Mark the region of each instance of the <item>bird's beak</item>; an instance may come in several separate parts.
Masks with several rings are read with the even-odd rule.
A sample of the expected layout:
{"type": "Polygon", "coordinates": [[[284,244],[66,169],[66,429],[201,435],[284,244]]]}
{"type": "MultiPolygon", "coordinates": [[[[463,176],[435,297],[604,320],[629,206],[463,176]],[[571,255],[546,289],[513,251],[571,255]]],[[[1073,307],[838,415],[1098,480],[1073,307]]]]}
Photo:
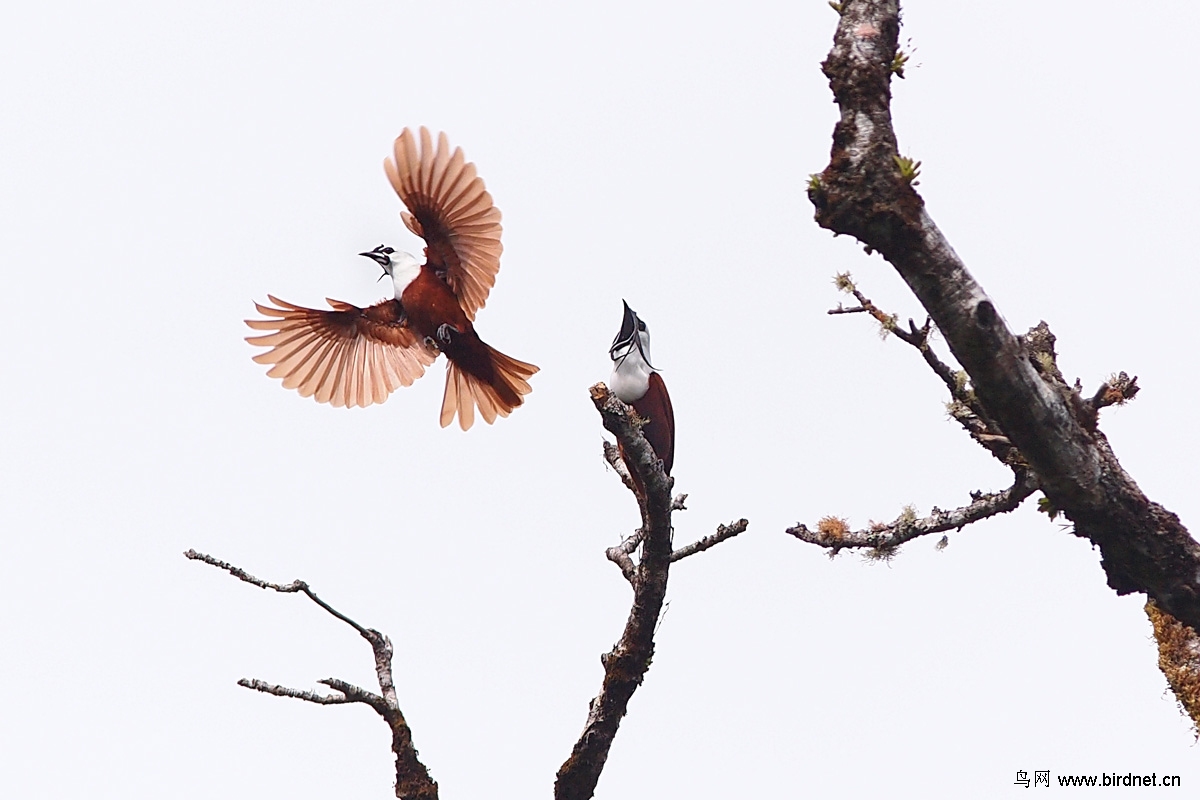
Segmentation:
{"type": "Polygon", "coordinates": [[[610,348],[610,358],[616,350],[637,341],[638,318],[635,312],[628,305],[623,299],[623,304],[624,308],[622,325],[610,348]]]}
{"type": "Polygon", "coordinates": [[[388,257],[384,254],[376,251],[362,252],[358,255],[370,258],[378,263],[382,267],[385,269],[385,275],[386,273],[386,267],[388,263],[388,257]]]}

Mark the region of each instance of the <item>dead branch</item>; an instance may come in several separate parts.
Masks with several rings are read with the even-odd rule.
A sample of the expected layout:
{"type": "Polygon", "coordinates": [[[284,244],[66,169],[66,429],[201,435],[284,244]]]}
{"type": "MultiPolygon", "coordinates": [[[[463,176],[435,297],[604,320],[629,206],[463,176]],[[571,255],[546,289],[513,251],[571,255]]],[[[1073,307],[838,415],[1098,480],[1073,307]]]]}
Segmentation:
{"type": "Polygon", "coordinates": [[[628,537],[619,545],[606,549],[606,557],[620,568],[624,577],[631,585],[635,585],[636,575],[636,568],[631,555],[641,543],[643,535],[642,530],[638,529],[635,533],[628,537]]]}
{"type": "Polygon", "coordinates": [[[987,494],[972,492],[972,502],[955,510],[944,511],[935,506],[928,517],[918,518],[912,508],[906,509],[890,524],[874,523],[864,530],[851,531],[845,521],[836,517],[825,517],[819,522],[815,532],[803,524],[787,529],[788,533],[803,541],[830,549],[831,557],[846,548],[869,548],[875,558],[889,558],[900,545],[921,536],[961,529],[970,524],[999,514],[1013,511],[1039,488],[1036,479],[1029,472],[1018,472],[1014,485],[1005,490],[987,494]]]}
{"type": "MultiPolygon", "coordinates": [[[[615,435],[623,448],[628,464],[620,458],[616,447],[605,443],[605,458],[638,499],[643,525],[620,544],[607,550],[605,555],[619,567],[635,593],[625,628],[618,643],[600,659],[605,671],[600,693],[590,702],[586,724],[572,751],[557,773],[554,792],[555,800],[587,800],[592,797],[620,723],[627,710],[629,700],[643,680],[653,658],[655,630],[663,607],[670,565],[673,560],[671,513],[682,508],[687,495],[671,496],[672,481],[665,473],[661,462],[641,432],[636,414],[600,383],[589,390],[605,428],[615,435]],[[644,497],[639,495],[629,473],[634,472],[645,491],[644,497]],[[641,546],[641,558],[635,563],[631,555],[641,546]]],[[[688,548],[706,549],[745,530],[747,521],[741,520],[724,533],[722,525],[712,542],[699,547],[706,539],[688,548]]]]}
{"type": "Polygon", "coordinates": [[[184,554],[187,558],[212,565],[251,585],[284,593],[302,593],[331,615],[355,629],[372,647],[380,690],[377,694],[335,678],[327,678],[319,681],[342,695],[322,695],[314,692],[279,686],[256,679],[240,679],[238,685],[276,696],[293,698],[323,705],[362,703],[374,709],[388,725],[392,735],[392,749],[396,759],[395,797],[405,800],[437,800],[438,788],[419,758],[412,740],[411,732],[400,709],[392,676],[393,649],[389,637],[375,630],[363,627],[319,598],[304,581],[296,580],[289,584],[270,583],[257,578],[237,567],[195,550],[188,550],[184,554]]]}
{"type": "MultiPolygon", "coordinates": [[[[896,321],[898,315],[885,313],[860,291],[848,272],[838,274],[834,282],[838,289],[854,295],[860,304],[860,308],[878,321],[884,330],[917,350],[930,368],[945,384],[951,396],[951,401],[947,406],[947,412],[973,439],[1005,465],[1016,468],[1027,468],[1027,464],[1019,452],[1001,432],[995,422],[991,421],[979,400],[971,388],[966,373],[954,370],[940,359],[929,343],[933,320],[927,316],[924,325],[918,328],[913,320],[909,318],[907,332],[896,321]]],[[[856,309],[840,311],[840,303],[838,309],[829,310],[829,314],[848,313],[856,309]]]]}
{"type": "Polygon", "coordinates": [[[729,525],[719,525],[716,532],[697,541],[673,551],[670,556],[670,560],[674,562],[709,549],[726,540],[738,535],[746,530],[749,522],[744,518],[729,525]]]}
{"type": "Polygon", "coordinates": [[[1122,405],[1134,399],[1140,390],[1136,376],[1130,378],[1126,372],[1122,371],[1110,377],[1110,378],[1100,386],[1089,402],[1097,412],[1103,408],[1114,405],[1122,405]]]}
{"type": "Polygon", "coordinates": [[[628,489],[636,494],[636,490],[628,468],[621,457],[617,446],[607,441],[603,441],[603,453],[606,461],[621,479],[623,483],[628,489]]]}
{"type": "Polygon", "coordinates": [[[1200,626],[1200,547],[1173,513],[1148,499],[1119,464],[1107,441],[1088,416],[1088,407],[1047,369],[1037,369],[1028,340],[1012,335],[997,307],[970,273],[932,220],[914,186],[918,163],[900,155],[890,113],[890,80],[895,71],[900,20],[898,0],[848,0],[842,4],[833,48],[822,66],[842,115],[834,130],[830,165],[810,182],[809,193],[819,225],[839,234],[851,235],[891,263],[917,296],[967,374],[983,408],[1036,474],[1050,504],[1074,522],[1074,532],[1099,546],[1109,585],[1119,594],[1144,591],[1163,609],[1193,628],[1200,626]]]}

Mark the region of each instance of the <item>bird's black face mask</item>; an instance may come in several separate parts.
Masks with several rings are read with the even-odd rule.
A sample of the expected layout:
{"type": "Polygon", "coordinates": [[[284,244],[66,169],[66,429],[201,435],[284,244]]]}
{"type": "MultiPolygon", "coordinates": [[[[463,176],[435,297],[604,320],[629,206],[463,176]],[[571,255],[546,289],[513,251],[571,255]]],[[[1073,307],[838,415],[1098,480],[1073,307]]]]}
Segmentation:
{"type": "Polygon", "coordinates": [[[373,259],[384,269],[384,273],[387,274],[387,267],[390,261],[389,257],[391,253],[395,252],[393,248],[383,245],[381,245],[376,248],[367,252],[359,253],[359,255],[373,259]]]}

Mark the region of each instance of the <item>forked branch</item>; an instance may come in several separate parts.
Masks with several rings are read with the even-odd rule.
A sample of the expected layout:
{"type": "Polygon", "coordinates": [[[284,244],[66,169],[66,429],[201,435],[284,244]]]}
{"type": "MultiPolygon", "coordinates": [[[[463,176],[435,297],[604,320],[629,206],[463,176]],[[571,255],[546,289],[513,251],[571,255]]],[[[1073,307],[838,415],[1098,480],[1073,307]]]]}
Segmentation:
{"type": "Polygon", "coordinates": [[[362,703],[374,709],[388,725],[392,735],[392,748],[396,761],[395,797],[405,800],[437,800],[438,788],[421,762],[412,740],[411,732],[399,707],[392,675],[393,648],[389,638],[378,631],[364,627],[340,612],[318,597],[304,581],[296,580],[287,585],[264,581],[235,566],[194,550],[183,553],[189,559],[203,562],[228,572],[239,580],[261,588],[283,593],[302,593],[328,613],[355,629],[372,647],[380,692],[376,694],[336,678],[328,678],[318,681],[341,694],[328,695],[280,686],[256,679],[240,679],[238,685],[275,696],[293,698],[321,705],[337,705],[351,703],[362,703]]]}
{"type": "Polygon", "coordinates": [[[601,660],[605,672],[600,693],[591,701],[584,730],[555,778],[555,800],[586,800],[592,797],[618,728],[634,692],[643,680],[654,654],[654,634],[664,602],[671,562],[712,546],[743,531],[748,524],[745,519],[719,529],[717,534],[679,551],[672,550],[671,512],[682,509],[685,496],[671,497],[672,481],[665,473],[660,461],[641,432],[641,423],[634,412],[600,383],[589,390],[604,426],[619,440],[626,457],[623,461],[614,446],[605,446],[605,458],[638,499],[643,524],[635,533],[607,551],[607,557],[618,565],[635,594],[621,639],[601,660]],[[643,497],[635,487],[638,482],[646,489],[643,497]],[[640,546],[641,558],[635,563],[633,556],[640,546]]]}

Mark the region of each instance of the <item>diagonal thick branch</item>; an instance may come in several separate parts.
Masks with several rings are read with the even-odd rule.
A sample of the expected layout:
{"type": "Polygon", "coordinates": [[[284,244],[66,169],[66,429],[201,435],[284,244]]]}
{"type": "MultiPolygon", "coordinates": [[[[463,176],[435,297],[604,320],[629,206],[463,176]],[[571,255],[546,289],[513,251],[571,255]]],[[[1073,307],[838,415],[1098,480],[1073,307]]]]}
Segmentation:
{"type": "Polygon", "coordinates": [[[1200,547],[1173,513],[1148,499],[1122,468],[1078,393],[1037,369],[1025,342],[1012,334],[992,300],[969,272],[929,215],[900,156],[890,114],[890,83],[894,70],[900,21],[898,0],[848,0],[842,4],[833,48],[822,66],[840,109],[828,167],[811,182],[809,191],[818,224],[836,233],[852,235],[892,264],[923,305],[968,376],[985,411],[1033,468],[1050,503],[1074,523],[1074,532],[1099,546],[1109,586],[1121,594],[1143,591],[1177,619],[1200,630],[1200,547]]]}
{"type": "Polygon", "coordinates": [[[648,671],[654,652],[654,635],[663,606],[671,562],[712,546],[743,531],[748,523],[744,520],[719,528],[718,533],[690,546],[691,552],[672,551],[671,512],[682,509],[685,496],[671,497],[672,481],[665,473],[660,461],[641,432],[641,422],[633,411],[600,383],[589,390],[604,426],[623,446],[627,461],[622,461],[612,446],[605,447],[605,457],[637,497],[642,519],[642,528],[606,552],[609,559],[618,565],[635,592],[623,634],[612,650],[600,657],[605,672],[600,693],[590,703],[586,724],[571,753],[557,773],[554,791],[555,800],[586,800],[592,797],[612,744],[631,697],[648,671]],[[633,472],[645,489],[644,496],[638,492],[628,473],[633,472]],[[635,564],[631,556],[639,546],[642,558],[635,564]]]}
{"type": "Polygon", "coordinates": [[[289,584],[277,584],[261,580],[238,567],[194,550],[183,553],[189,559],[203,562],[228,572],[238,579],[255,586],[283,593],[302,593],[331,615],[355,629],[372,647],[380,690],[377,694],[336,678],[328,678],[317,681],[342,694],[328,695],[280,686],[256,679],[240,679],[238,685],[271,695],[292,698],[323,705],[362,703],[374,709],[388,725],[392,735],[392,748],[396,761],[395,797],[405,800],[438,800],[438,786],[419,759],[410,730],[399,706],[392,675],[393,648],[389,638],[378,631],[360,625],[319,598],[304,581],[296,580],[289,584]]]}

